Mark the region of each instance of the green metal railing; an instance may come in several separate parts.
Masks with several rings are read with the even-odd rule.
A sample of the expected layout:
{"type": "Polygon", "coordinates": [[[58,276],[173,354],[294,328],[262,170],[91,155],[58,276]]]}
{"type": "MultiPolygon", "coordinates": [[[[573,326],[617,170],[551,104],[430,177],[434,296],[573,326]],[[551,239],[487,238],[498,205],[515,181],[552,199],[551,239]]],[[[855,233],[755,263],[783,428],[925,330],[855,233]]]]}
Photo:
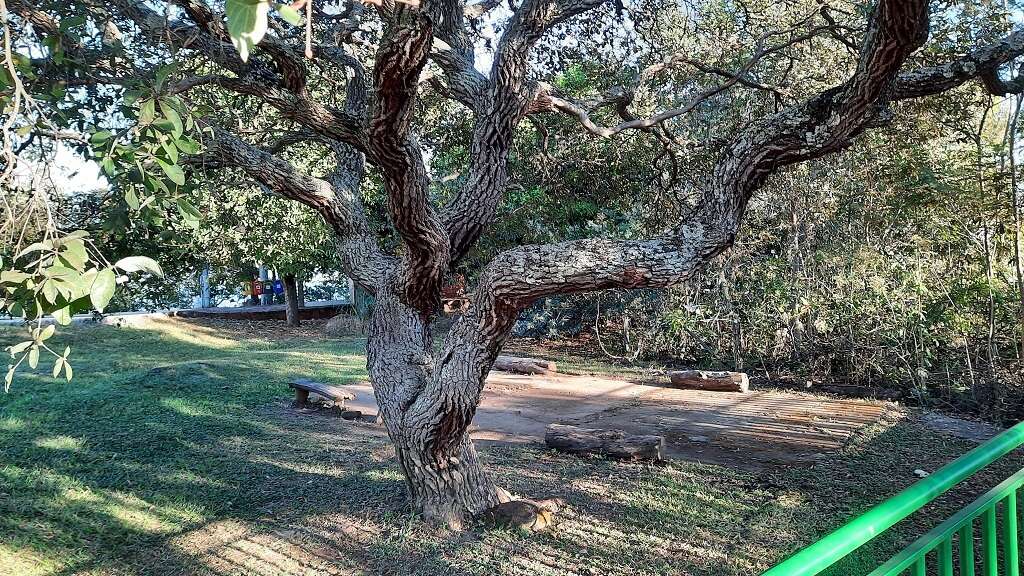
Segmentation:
{"type": "MultiPolygon", "coordinates": [[[[1020,576],[1018,543],[1017,494],[1024,481],[1023,469],[926,534],[873,571],[868,576],[896,576],[906,573],[915,576],[928,575],[928,558],[934,560],[939,576],[954,576],[953,542],[957,540],[959,576],[975,576],[976,558],[975,520],[979,524],[980,532],[982,576],[999,576],[999,552],[1001,548],[1005,576],[1020,576]],[[1002,530],[997,528],[1001,510],[1002,530]]],[[[761,576],[815,576],[870,541],[976,472],[1024,443],[1024,421],[993,438],[795,554],[761,576]]]]}

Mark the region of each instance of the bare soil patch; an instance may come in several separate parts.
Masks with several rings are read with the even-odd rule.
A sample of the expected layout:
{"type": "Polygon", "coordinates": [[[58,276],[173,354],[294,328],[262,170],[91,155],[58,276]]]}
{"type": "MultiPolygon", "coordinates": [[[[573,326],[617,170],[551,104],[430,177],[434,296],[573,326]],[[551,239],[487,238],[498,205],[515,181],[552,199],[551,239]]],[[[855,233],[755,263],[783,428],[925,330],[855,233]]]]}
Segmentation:
{"type": "MultiPolygon", "coordinates": [[[[477,441],[494,444],[543,444],[545,426],[555,423],[623,430],[632,434],[658,434],[666,437],[666,456],[673,458],[751,468],[810,463],[842,448],[853,434],[880,419],[893,405],[883,402],[829,398],[800,393],[777,391],[754,391],[747,394],[673,389],[606,377],[562,375],[552,376],[528,376],[496,373],[490,375],[470,433],[477,441]]],[[[343,387],[357,396],[346,405],[368,415],[378,413],[369,383],[343,387]]]]}

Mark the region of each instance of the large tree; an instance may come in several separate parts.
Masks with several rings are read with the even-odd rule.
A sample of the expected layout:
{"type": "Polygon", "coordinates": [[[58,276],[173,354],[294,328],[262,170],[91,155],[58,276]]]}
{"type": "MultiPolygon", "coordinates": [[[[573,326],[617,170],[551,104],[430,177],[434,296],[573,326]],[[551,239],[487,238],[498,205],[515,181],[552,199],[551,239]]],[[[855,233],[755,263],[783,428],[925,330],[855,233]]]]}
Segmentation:
{"type": "MultiPolygon", "coordinates": [[[[540,297],[608,289],[665,287],[685,281],[733,243],[751,197],[770,176],[790,165],[842,151],[868,129],[886,125],[901,101],[941,93],[979,77],[991,93],[1020,92],[1024,85],[999,70],[1024,53],[1024,30],[1016,30],[938,63],[914,55],[929,39],[929,3],[924,0],[880,0],[871,6],[839,1],[840,9],[793,1],[790,15],[714,62],[695,61],[686,50],[661,55],[660,62],[621,75],[633,79],[589,100],[575,99],[554,80],[565,71],[537,61],[535,52],[545,49],[550,31],[577,36],[577,47],[596,34],[613,54],[659,53],[628,34],[647,10],[684,13],[688,3],[647,4],[637,10],[603,0],[525,0],[505,5],[493,0],[467,6],[463,1],[314,2],[307,9],[312,35],[271,16],[271,31],[261,39],[230,14],[265,14],[268,2],[228,0],[228,15],[201,0],[35,2],[7,0],[33,38],[26,43],[61,58],[26,58],[35,86],[116,87],[157,79],[145,97],[133,96],[141,123],[164,111],[170,131],[181,134],[181,119],[166,109],[197,104],[228,106],[239,97],[267,112],[262,122],[217,123],[218,114],[196,119],[204,145],[200,163],[208,168],[239,170],[276,193],[315,209],[334,232],[343,270],[376,297],[368,337],[368,368],[384,421],[407,481],[413,507],[429,519],[455,526],[510,496],[490,481],[467,434],[488,373],[521,311],[540,297]],[[670,229],[647,239],[594,238],[512,248],[498,253],[480,270],[470,306],[435,345],[430,322],[439,313],[441,286],[493,223],[509,186],[509,158],[520,123],[549,113],[577,120],[581,133],[609,139],[628,131],[650,132],[653,144],[685,155],[687,144],[664,129],[666,122],[688,116],[718,94],[740,87],[770,93],[774,108],[732,130],[713,134],[713,163],[682,178],[697,195],[670,229]],[[425,87],[439,91],[473,115],[466,164],[454,186],[429,169],[430,151],[417,139],[418,100],[425,87]],[[795,96],[759,80],[759,66],[784,70],[796,52],[813,59],[824,42],[848,52],[832,64],[849,67],[842,82],[817,94],[795,96]],[[664,80],[661,90],[675,90],[676,107],[644,114],[634,112],[637,87],[684,68],[700,81],[664,80]],[[297,142],[327,147],[334,155],[334,169],[319,175],[299,170],[282,152],[297,142]],[[382,207],[365,206],[364,191],[370,173],[387,200],[382,207]],[[478,58],[480,36],[494,33],[489,63],[478,58]],[[89,20],[79,33],[62,24],[83,15],[89,20]],[[173,74],[159,64],[169,57],[180,64],[173,74]]],[[[758,19],[750,3],[722,1],[720,11],[741,24],[758,19]]],[[[942,4],[933,17],[969,18],[970,10],[942,4]]],[[[183,178],[165,152],[159,152],[160,167],[178,184],[183,178]]],[[[705,34],[710,21],[697,21],[690,34],[705,34]]],[[[81,95],[75,105],[88,107],[92,101],[81,95]]]]}

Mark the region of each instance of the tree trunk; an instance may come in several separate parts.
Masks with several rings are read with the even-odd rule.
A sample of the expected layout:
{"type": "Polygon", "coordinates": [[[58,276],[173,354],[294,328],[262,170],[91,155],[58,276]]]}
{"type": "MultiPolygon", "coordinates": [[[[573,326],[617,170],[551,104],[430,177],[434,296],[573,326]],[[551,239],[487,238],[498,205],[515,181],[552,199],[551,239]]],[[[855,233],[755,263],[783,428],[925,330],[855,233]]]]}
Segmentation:
{"type": "Polygon", "coordinates": [[[300,326],[300,317],[299,302],[296,278],[294,274],[285,274],[282,278],[284,293],[286,312],[286,325],[295,327],[300,326]]]}
{"type": "Polygon", "coordinates": [[[464,528],[470,518],[510,498],[493,484],[482,467],[469,435],[463,432],[454,455],[440,461],[432,455],[420,431],[412,428],[403,429],[400,439],[392,436],[399,462],[404,473],[414,509],[428,521],[458,529],[464,528]]]}
{"type": "Polygon", "coordinates": [[[508,494],[494,485],[485,473],[467,431],[475,411],[479,393],[486,373],[473,368],[480,352],[470,336],[456,341],[456,353],[435,356],[428,323],[417,311],[401,303],[393,292],[378,290],[368,328],[367,364],[380,412],[404,474],[412,507],[426,520],[458,529],[464,527],[470,518],[508,499],[508,494]]]}

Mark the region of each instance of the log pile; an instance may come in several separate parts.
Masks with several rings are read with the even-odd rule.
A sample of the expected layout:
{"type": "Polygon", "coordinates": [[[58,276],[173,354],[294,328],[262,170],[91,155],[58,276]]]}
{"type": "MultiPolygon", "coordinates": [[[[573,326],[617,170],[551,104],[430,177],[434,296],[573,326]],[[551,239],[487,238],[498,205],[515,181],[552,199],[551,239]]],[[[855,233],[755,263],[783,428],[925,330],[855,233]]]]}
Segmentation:
{"type": "Polygon", "coordinates": [[[502,355],[497,357],[493,365],[493,369],[501,371],[527,375],[540,374],[544,375],[557,373],[557,367],[555,362],[535,358],[506,356],[502,355]]]}
{"type": "Polygon", "coordinates": [[[749,392],[749,378],[746,373],[738,372],[690,370],[683,371],[669,371],[668,375],[673,386],[680,388],[715,391],[742,392],[749,392]]]}
{"type": "Polygon", "coordinates": [[[546,428],[545,443],[551,448],[575,454],[597,454],[619,459],[659,461],[663,459],[664,445],[664,437],[652,435],[629,435],[620,430],[587,429],[569,425],[551,424],[546,428]]]}

